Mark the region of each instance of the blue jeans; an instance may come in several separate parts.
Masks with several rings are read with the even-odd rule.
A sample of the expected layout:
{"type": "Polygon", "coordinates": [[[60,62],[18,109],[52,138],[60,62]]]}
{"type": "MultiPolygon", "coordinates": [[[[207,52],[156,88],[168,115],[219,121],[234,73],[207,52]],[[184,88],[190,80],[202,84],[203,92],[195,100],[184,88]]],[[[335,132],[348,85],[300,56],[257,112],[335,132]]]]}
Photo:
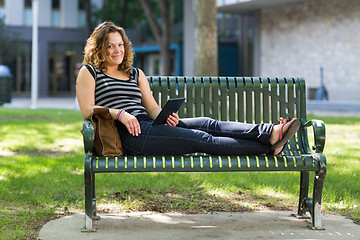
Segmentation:
{"type": "Polygon", "coordinates": [[[123,149],[126,155],[179,155],[198,152],[216,155],[241,155],[264,154],[271,154],[274,152],[270,148],[269,140],[272,131],[273,125],[268,123],[250,124],[235,122],[219,121],[204,117],[196,118],[181,119],[176,127],[165,125],[159,125],[153,126],[151,120],[140,121],[141,133],[139,136],[133,136],[129,134],[124,134],[124,131],[120,131],[123,149]]]}

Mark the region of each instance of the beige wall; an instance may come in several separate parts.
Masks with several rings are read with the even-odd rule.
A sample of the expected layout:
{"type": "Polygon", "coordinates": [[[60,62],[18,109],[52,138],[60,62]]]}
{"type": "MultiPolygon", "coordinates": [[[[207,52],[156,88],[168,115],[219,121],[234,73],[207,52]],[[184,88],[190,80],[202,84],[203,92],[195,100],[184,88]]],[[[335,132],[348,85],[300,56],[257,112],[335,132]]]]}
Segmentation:
{"type": "Polygon", "coordinates": [[[289,4],[285,6],[266,9],[262,11],[261,20],[261,76],[300,76],[306,78],[308,87],[318,87],[320,84],[320,66],[324,67],[324,77],[325,85],[329,92],[330,100],[360,101],[360,7],[359,0],[315,0],[308,3],[289,4]]]}

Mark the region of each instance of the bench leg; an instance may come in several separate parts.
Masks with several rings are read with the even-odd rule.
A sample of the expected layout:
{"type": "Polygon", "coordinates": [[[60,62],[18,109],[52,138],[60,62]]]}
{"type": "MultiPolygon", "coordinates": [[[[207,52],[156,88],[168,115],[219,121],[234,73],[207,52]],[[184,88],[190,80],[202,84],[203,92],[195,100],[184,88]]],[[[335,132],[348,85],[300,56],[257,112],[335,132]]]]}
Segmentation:
{"type": "Polygon", "coordinates": [[[96,231],[95,227],[94,229],[92,224],[93,220],[86,214],[85,215],[85,226],[80,230],[83,232],[94,232],[96,231]]]}
{"type": "Polygon", "coordinates": [[[313,197],[312,210],[312,224],[310,227],[317,230],[323,230],[321,219],[321,200],[322,196],[323,184],[325,177],[325,175],[323,171],[321,171],[316,173],[314,183],[313,197]]]}
{"type": "Polygon", "coordinates": [[[308,218],[306,215],[306,203],[305,199],[308,197],[309,185],[309,172],[301,172],[300,181],[300,192],[298,210],[298,217],[301,218],[308,218]]]}
{"type": "Polygon", "coordinates": [[[292,214],[292,216],[293,216],[300,219],[310,219],[310,217],[306,215],[307,209],[307,203],[309,187],[309,172],[305,172],[305,171],[300,173],[300,192],[299,197],[298,210],[297,214],[292,214]]]}
{"type": "Polygon", "coordinates": [[[84,173],[85,187],[85,224],[83,228],[82,229],[83,232],[95,231],[97,230],[93,229],[92,222],[96,217],[96,208],[95,187],[95,174],[90,172],[89,163],[91,163],[91,159],[85,159],[85,169],[84,173]]]}
{"type": "Polygon", "coordinates": [[[312,223],[309,227],[313,229],[319,230],[323,230],[321,219],[321,201],[322,195],[323,183],[325,176],[324,171],[320,171],[315,173],[313,196],[312,198],[308,197],[309,183],[309,172],[301,172],[300,185],[300,195],[299,200],[298,213],[293,215],[296,217],[302,219],[308,219],[311,218],[305,215],[308,210],[311,216],[312,223]]]}
{"type": "Polygon", "coordinates": [[[310,218],[305,215],[308,210],[311,216],[312,223],[309,227],[316,230],[323,230],[326,228],[322,227],[321,218],[321,200],[323,187],[326,174],[325,168],[315,173],[314,183],[313,198],[308,197],[309,185],[309,172],[301,172],[300,183],[300,196],[299,203],[298,214],[294,215],[295,217],[300,218],[310,218]]]}

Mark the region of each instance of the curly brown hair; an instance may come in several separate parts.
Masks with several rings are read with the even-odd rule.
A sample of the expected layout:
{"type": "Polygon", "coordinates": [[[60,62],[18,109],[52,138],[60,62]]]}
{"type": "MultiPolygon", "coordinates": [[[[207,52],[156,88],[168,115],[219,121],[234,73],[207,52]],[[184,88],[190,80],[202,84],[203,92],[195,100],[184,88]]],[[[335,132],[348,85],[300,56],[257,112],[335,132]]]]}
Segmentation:
{"type": "Polygon", "coordinates": [[[122,38],[124,43],[125,53],[124,58],[122,62],[118,67],[119,70],[125,72],[130,78],[130,71],[132,67],[134,55],[132,50],[132,46],[123,28],[118,26],[111,22],[103,22],[96,27],[93,32],[87,40],[86,45],[84,49],[84,57],[83,64],[91,64],[96,68],[101,70],[107,68],[106,58],[108,55],[107,47],[108,43],[108,33],[119,32],[122,38]]]}

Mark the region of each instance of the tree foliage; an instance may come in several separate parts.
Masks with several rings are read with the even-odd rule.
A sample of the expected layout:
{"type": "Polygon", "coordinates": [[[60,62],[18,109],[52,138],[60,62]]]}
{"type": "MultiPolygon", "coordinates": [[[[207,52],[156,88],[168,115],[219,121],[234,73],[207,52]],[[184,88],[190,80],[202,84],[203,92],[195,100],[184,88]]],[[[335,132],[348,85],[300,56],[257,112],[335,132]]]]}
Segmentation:
{"type": "Polygon", "coordinates": [[[148,38],[140,39],[143,41],[135,40],[136,42],[145,43],[152,42],[153,39],[160,47],[161,74],[168,75],[171,73],[170,58],[170,52],[169,47],[172,38],[171,27],[174,23],[182,22],[182,6],[183,2],[180,0],[139,0],[135,1],[125,0],[104,0],[104,4],[103,9],[95,11],[93,20],[94,22],[105,21],[111,21],[118,25],[123,27],[126,29],[141,29],[142,33],[147,34],[148,38]]]}
{"type": "Polygon", "coordinates": [[[145,17],[144,12],[140,5],[139,1],[121,0],[104,0],[103,8],[98,10],[94,12],[94,21],[111,21],[120,26],[127,28],[134,28],[143,23],[146,18],[145,17]]]}

